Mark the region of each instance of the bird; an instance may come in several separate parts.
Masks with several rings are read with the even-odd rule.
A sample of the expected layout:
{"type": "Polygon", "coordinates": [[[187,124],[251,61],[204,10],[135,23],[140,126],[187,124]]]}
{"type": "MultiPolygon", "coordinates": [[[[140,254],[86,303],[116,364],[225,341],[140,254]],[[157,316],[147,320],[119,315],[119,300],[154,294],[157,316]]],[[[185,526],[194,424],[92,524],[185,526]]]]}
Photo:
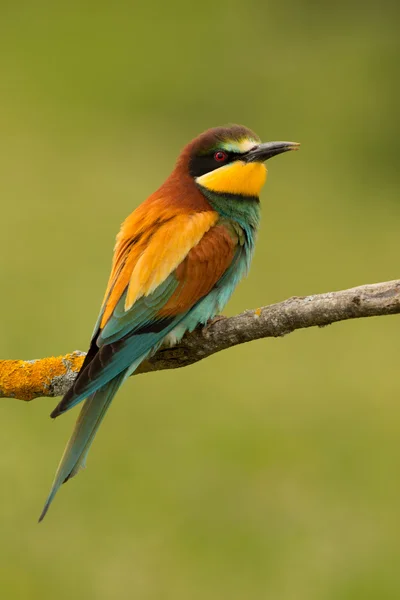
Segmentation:
{"type": "Polygon", "coordinates": [[[162,185],[131,213],[122,224],[116,240],[110,276],[99,315],[84,362],[74,382],[51,414],[52,419],[58,417],[79,403],[83,404],[71,437],[64,451],[39,520],[43,520],[60,486],[85,467],[87,455],[98,429],[119,387],[137,368],[163,344],[177,343],[185,333],[208,324],[222,311],[240,280],[247,274],[253,256],[260,219],[260,192],[267,178],[266,161],[279,154],[298,149],[299,143],[286,141],[263,143],[253,131],[241,125],[230,125],[208,129],[183,148],[172,172],[162,185]]]}

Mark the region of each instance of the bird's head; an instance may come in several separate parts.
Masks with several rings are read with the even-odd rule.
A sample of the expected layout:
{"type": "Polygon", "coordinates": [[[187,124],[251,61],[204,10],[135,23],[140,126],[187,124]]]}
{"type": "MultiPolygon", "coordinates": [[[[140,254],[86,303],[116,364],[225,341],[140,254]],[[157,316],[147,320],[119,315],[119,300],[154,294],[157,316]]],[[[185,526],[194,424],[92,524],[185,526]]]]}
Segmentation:
{"type": "Polygon", "coordinates": [[[297,149],[299,144],[285,141],[262,143],[259,137],[245,126],[232,125],[225,127],[219,127],[208,130],[199,136],[188,145],[183,152],[179,164],[181,168],[186,168],[198,187],[212,193],[245,197],[258,197],[266,180],[267,172],[265,161],[272,157],[284,152],[297,149]]]}

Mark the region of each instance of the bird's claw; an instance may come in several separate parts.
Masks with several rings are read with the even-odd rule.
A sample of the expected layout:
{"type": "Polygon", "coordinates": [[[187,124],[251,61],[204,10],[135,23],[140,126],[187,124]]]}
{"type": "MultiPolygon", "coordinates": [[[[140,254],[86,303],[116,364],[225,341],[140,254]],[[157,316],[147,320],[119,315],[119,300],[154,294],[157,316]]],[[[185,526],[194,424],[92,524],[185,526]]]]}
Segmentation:
{"type": "Polygon", "coordinates": [[[227,318],[222,315],[218,315],[210,319],[209,319],[202,329],[203,334],[207,334],[210,328],[216,323],[227,318]]]}

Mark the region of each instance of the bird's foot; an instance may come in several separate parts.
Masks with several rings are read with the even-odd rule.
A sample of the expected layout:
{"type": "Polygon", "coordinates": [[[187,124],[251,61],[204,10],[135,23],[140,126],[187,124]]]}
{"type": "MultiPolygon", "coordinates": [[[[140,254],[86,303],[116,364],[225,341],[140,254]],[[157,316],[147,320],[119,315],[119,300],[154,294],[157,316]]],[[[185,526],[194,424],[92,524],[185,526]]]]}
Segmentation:
{"type": "Polygon", "coordinates": [[[226,317],[222,315],[218,315],[210,319],[209,319],[202,329],[203,334],[207,334],[210,328],[216,323],[220,321],[225,319],[226,317]]]}

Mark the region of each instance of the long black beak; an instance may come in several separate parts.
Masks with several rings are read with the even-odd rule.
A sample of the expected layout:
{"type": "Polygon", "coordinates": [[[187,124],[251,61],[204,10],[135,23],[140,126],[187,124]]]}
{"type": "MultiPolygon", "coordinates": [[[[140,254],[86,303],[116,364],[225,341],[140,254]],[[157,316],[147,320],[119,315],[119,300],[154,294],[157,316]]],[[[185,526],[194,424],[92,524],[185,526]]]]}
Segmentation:
{"type": "Polygon", "coordinates": [[[299,148],[300,144],[298,143],[286,141],[280,141],[276,142],[271,142],[259,144],[259,145],[252,149],[243,156],[242,159],[247,162],[263,162],[275,156],[284,152],[295,150],[299,148]]]}

